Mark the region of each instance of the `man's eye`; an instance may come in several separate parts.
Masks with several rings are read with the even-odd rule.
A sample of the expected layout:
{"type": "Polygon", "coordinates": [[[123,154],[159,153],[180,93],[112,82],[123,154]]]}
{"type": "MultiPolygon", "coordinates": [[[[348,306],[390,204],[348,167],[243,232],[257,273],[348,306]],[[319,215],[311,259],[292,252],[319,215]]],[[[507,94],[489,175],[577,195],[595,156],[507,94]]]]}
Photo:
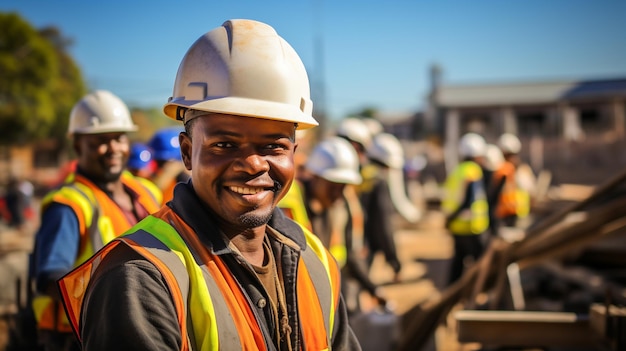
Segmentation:
{"type": "Polygon", "coordinates": [[[214,146],[221,148],[230,148],[235,146],[232,143],[228,142],[218,142],[214,144],[216,145],[214,146]]]}
{"type": "Polygon", "coordinates": [[[266,149],[275,150],[285,150],[289,149],[289,145],[285,143],[271,143],[267,145],[266,144],[266,149]]]}

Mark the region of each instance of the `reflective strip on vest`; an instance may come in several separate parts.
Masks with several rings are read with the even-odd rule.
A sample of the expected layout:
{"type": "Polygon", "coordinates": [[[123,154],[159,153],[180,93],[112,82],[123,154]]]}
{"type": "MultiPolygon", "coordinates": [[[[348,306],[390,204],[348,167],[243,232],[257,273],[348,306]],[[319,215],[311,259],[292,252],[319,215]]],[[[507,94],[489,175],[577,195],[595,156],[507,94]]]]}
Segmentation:
{"type": "Polygon", "coordinates": [[[519,218],[523,218],[527,217],[530,212],[530,195],[528,191],[518,188],[516,192],[516,198],[517,204],[516,213],[519,218]]]}
{"type": "Polygon", "coordinates": [[[305,234],[308,249],[303,251],[301,258],[306,263],[298,265],[298,294],[299,298],[308,292],[309,294],[313,291],[310,287],[315,287],[317,297],[321,299],[324,295],[328,300],[323,301],[318,300],[320,304],[312,306],[308,304],[306,308],[300,309],[301,314],[301,324],[307,349],[322,350],[329,348],[330,342],[330,337],[334,329],[334,322],[335,312],[338,306],[340,294],[340,281],[339,270],[336,262],[325,249],[322,243],[317,236],[313,234],[307,229],[301,226],[305,234]],[[307,270],[307,275],[311,279],[303,279],[303,270],[321,263],[324,269],[315,269],[316,272],[325,272],[327,275],[324,280],[323,277],[312,277],[308,274],[314,270],[307,270]],[[320,321],[319,317],[323,317],[324,325],[326,332],[326,340],[320,340],[319,335],[320,325],[313,322],[320,321]],[[302,318],[302,311],[315,314],[316,319],[308,318],[302,318]],[[320,286],[323,282],[330,284],[324,287],[320,286]],[[320,306],[328,306],[330,309],[324,309],[320,306]],[[325,293],[329,288],[331,295],[325,293]],[[311,284],[305,289],[304,284],[311,284]],[[316,340],[313,347],[311,341],[316,340]],[[321,309],[322,315],[318,315],[321,309]],[[327,344],[324,348],[324,342],[327,344]]]}
{"type": "Polygon", "coordinates": [[[305,207],[304,198],[301,188],[301,185],[298,181],[294,180],[285,196],[280,200],[277,206],[284,212],[287,217],[291,219],[312,231],[312,226],[305,207]]]}
{"type": "MultiPolygon", "coordinates": [[[[156,214],[148,217],[134,227],[135,231],[117,239],[86,263],[62,279],[60,285],[73,325],[77,328],[80,315],[80,310],[89,278],[95,268],[93,262],[99,262],[116,245],[123,242],[153,263],[163,274],[170,288],[178,316],[180,331],[186,346],[192,345],[194,350],[210,351],[233,350],[267,350],[264,337],[248,298],[223,261],[205,249],[198,250],[199,240],[171,209],[164,208],[156,214]],[[186,272],[173,272],[169,263],[174,255],[184,265],[186,272]],[[201,256],[197,259],[188,248],[186,242],[201,256]],[[192,318],[191,330],[187,329],[186,318],[192,318]],[[180,234],[174,227],[180,228],[180,234]],[[195,306],[191,310],[186,306],[195,306]],[[197,262],[204,263],[200,267],[197,262]]],[[[303,251],[298,268],[297,290],[298,298],[306,307],[299,310],[305,348],[312,350],[329,349],[330,339],[334,325],[334,316],[339,300],[339,273],[335,263],[315,236],[306,230],[308,249],[303,251]],[[322,272],[323,277],[310,276],[314,272],[322,272]]]]}
{"type": "Polygon", "coordinates": [[[446,180],[444,185],[445,195],[442,201],[441,207],[445,214],[450,214],[455,212],[462,203],[467,189],[468,184],[475,182],[478,189],[474,194],[475,196],[474,200],[467,209],[462,210],[449,224],[449,228],[452,233],[456,235],[477,235],[483,233],[488,227],[489,223],[488,210],[488,206],[482,180],[483,175],[480,166],[476,163],[472,161],[465,161],[458,165],[446,180]]]}
{"type": "Polygon", "coordinates": [[[135,179],[140,183],[153,194],[155,202],[160,204],[164,203],[163,200],[163,193],[151,180],[141,177],[135,176],[135,179]]]}

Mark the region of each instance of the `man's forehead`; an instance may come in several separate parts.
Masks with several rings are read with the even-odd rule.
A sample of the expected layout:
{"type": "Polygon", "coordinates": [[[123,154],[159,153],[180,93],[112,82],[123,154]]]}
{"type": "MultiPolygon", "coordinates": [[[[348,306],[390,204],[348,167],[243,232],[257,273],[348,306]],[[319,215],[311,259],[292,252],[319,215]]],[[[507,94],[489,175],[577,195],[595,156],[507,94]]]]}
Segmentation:
{"type": "Polygon", "coordinates": [[[196,118],[201,121],[206,127],[222,129],[220,127],[225,128],[232,128],[239,129],[253,126],[266,129],[273,129],[277,131],[295,131],[297,125],[292,122],[281,121],[272,119],[248,116],[244,116],[212,113],[210,114],[205,114],[196,118]]]}

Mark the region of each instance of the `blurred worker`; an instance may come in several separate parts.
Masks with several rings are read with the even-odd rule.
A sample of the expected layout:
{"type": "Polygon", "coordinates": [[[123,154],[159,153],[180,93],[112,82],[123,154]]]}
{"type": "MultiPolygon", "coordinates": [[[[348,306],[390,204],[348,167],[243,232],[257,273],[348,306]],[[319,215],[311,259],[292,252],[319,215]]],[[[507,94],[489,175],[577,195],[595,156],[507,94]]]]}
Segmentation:
{"type": "Polygon", "coordinates": [[[354,194],[354,185],[361,184],[358,155],[347,140],[334,136],[317,144],[307,158],[305,170],[309,176],[301,181],[295,180],[288,194],[277,205],[291,218],[310,229],[318,235],[342,268],[342,289],[350,313],[356,312],[359,307],[359,292],[364,288],[383,305],[385,302],[375,284],[369,279],[363,258],[363,214],[359,200],[356,195],[352,197],[345,195],[349,193],[354,194]],[[357,288],[349,285],[354,279],[358,284],[357,288]]]}
{"type": "Polygon", "coordinates": [[[372,137],[376,135],[384,132],[384,128],[381,122],[376,119],[367,117],[369,118],[363,118],[362,121],[367,127],[372,137]]]}
{"type": "Polygon", "coordinates": [[[378,170],[377,175],[383,180],[387,187],[395,212],[399,213],[404,219],[410,223],[416,223],[421,217],[421,212],[412,202],[408,197],[406,191],[404,171],[405,166],[404,151],[400,142],[394,135],[387,133],[380,133],[374,136],[368,152],[369,160],[378,166],[378,170]]]}
{"type": "Polygon", "coordinates": [[[163,193],[163,199],[162,203],[164,204],[172,198],[175,185],[180,182],[185,182],[189,179],[189,175],[182,161],[179,142],[179,134],[184,130],[179,127],[167,127],[159,130],[155,133],[148,143],[148,145],[152,151],[153,158],[156,163],[156,167],[151,179],[163,193]]]}
{"type": "Polygon", "coordinates": [[[152,173],[153,173],[156,167],[156,163],[153,158],[152,153],[150,149],[145,143],[136,142],[131,145],[131,148],[127,167],[129,171],[134,175],[140,177],[148,179],[152,177],[152,173]]]}
{"type": "Polygon", "coordinates": [[[19,230],[23,230],[26,220],[26,215],[29,202],[28,194],[25,193],[20,186],[20,180],[12,174],[9,178],[4,196],[4,200],[7,212],[7,218],[6,218],[8,226],[19,230]]]}
{"type": "Polygon", "coordinates": [[[77,158],[77,169],[67,177],[65,183],[45,196],[41,205],[41,225],[36,235],[36,241],[32,261],[32,271],[35,276],[38,295],[33,302],[33,308],[38,324],[40,337],[47,350],[59,350],[78,349],[61,303],[56,281],[75,267],[86,260],[99,249],[160,206],[156,199],[161,195],[153,193],[126,170],[130,147],[130,143],[127,134],[136,130],[127,107],[119,98],[108,91],[98,90],[83,97],[73,108],[70,115],[69,132],[77,158]]]}
{"type": "Polygon", "coordinates": [[[371,190],[375,181],[376,173],[376,166],[372,165],[367,154],[367,150],[372,142],[372,133],[370,128],[375,128],[374,124],[369,125],[362,119],[351,117],[342,120],[336,130],[336,135],[349,141],[359,156],[360,171],[362,178],[362,182],[357,188],[357,193],[359,197],[362,192],[371,190]]]}
{"type": "Polygon", "coordinates": [[[152,193],[157,194],[157,201],[161,204],[163,201],[162,191],[151,179],[156,169],[156,162],[153,158],[152,151],[146,144],[136,142],[131,145],[131,149],[127,166],[128,171],[135,176],[135,178],[143,184],[146,188],[150,189],[152,193]]]}
{"type": "Polygon", "coordinates": [[[444,194],[442,200],[442,210],[446,216],[446,227],[452,235],[454,242],[454,250],[449,277],[449,284],[453,283],[462,275],[466,260],[471,259],[475,261],[483,254],[482,236],[489,226],[489,218],[487,198],[481,165],[486,151],[486,143],[483,137],[475,133],[466,133],[459,141],[459,154],[462,160],[448,175],[444,184],[444,194]]]}
{"type": "Polygon", "coordinates": [[[336,135],[349,141],[353,146],[359,157],[361,168],[368,163],[367,150],[371,142],[371,133],[367,125],[360,119],[352,117],[342,119],[336,131],[336,135]]]}
{"type": "Polygon", "coordinates": [[[84,350],[360,350],[359,345],[347,321],[347,314],[340,293],[340,273],[337,264],[315,235],[285,216],[276,206],[288,190],[294,176],[295,130],[316,127],[305,67],[293,48],[268,25],[253,20],[230,20],[202,36],[192,44],[179,67],[172,97],[164,107],[165,115],[184,122],[185,130],[180,137],[183,162],[191,174],[190,182],[177,184],[171,201],[100,251],[94,258],[60,281],[67,308],[84,350]]]}
{"type": "Polygon", "coordinates": [[[511,174],[509,166],[505,161],[500,148],[494,144],[487,144],[485,154],[483,165],[483,176],[487,197],[487,201],[489,209],[489,238],[495,237],[499,235],[499,228],[500,222],[496,215],[496,211],[500,202],[502,190],[506,180],[511,174]]]}
{"type": "Polygon", "coordinates": [[[371,188],[361,193],[361,201],[365,214],[365,226],[364,234],[368,247],[368,264],[371,265],[376,254],[380,252],[384,254],[385,260],[392,268],[394,272],[394,281],[399,281],[402,266],[397,254],[394,233],[393,216],[398,213],[409,222],[414,223],[421,217],[420,212],[407,197],[405,188],[403,167],[405,162],[403,149],[398,139],[391,134],[381,133],[374,136],[367,152],[374,173],[371,177],[371,188]]]}
{"type": "Polygon", "coordinates": [[[508,133],[504,133],[499,137],[498,144],[504,157],[505,181],[502,189],[498,206],[496,209],[496,215],[502,222],[506,226],[513,227],[517,225],[518,219],[526,217],[530,210],[530,192],[534,185],[534,175],[529,166],[523,166],[519,157],[519,153],[521,150],[521,142],[514,134],[508,133]]]}

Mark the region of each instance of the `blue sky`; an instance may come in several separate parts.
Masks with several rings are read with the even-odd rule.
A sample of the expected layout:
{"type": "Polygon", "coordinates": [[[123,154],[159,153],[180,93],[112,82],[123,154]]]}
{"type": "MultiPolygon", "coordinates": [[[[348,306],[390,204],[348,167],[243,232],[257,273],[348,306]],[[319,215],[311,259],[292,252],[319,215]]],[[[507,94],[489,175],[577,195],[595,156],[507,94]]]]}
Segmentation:
{"type": "Polygon", "coordinates": [[[57,26],[65,36],[75,40],[70,52],[78,63],[91,88],[110,89],[132,106],[161,106],[171,94],[178,64],[189,46],[201,35],[231,18],[248,18],[263,21],[273,26],[300,54],[312,82],[314,103],[325,106],[330,118],[335,120],[367,106],[390,112],[422,110],[429,87],[428,69],[434,62],[442,66],[444,84],[455,84],[539,80],[626,77],[626,0],[480,0],[476,1],[446,0],[388,0],[384,1],[330,0],[284,1],[273,0],[197,1],[129,1],[113,0],[103,1],[67,0],[59,1],[5,0],[0,3],[0,12],[16,11],[36,28],[51,25],[57,26]]]}

